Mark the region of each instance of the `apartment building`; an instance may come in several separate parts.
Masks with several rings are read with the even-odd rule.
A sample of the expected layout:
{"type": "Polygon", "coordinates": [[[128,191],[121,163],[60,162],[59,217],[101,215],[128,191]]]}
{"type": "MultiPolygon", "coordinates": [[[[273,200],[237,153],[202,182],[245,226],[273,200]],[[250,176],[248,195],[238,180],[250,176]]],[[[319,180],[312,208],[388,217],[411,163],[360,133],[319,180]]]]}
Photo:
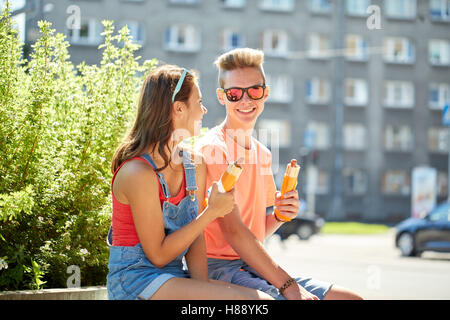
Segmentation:
{"type": "Polygon", "coordinates": [[[70,55],[75,64],[84,61],[91,64],[100,62],[100,53],[97,48],[101,41],[102,19],[114,20],[117,27],[128,25],[134,38],[142,47],[138,53],[145,59],[156,58],[163,62],[176,64],[199,71],[204,102],[208,109],[203,126],[212,127],[224,118],[225,112],[216,100],[217,74],[213,62],[218,55],[229,49],[240,47],[261,48],[265,53],[265,69],[272,94],[256,127],[274,132],[274,139],[266,139],[273,151],[276,182],[280,185],[286,163],[293,157],[299,159],[303,167],[298,185],[303,198],[313,177],[316,212],[329,220],[348,220],[394,222],[409,216],[411,211],[411,172],[416,166],[430,166],[438,170],[438,203],[447,197],[448,129],[442,125],[442,108],[450,99],[450,0],[179,0],[41,0],[39,14],[29,15],[27,22],[27,41],[33,41],[36,36],[35,26],[38,19],[50,20],[57,31],[66,34],[71,44],[70,55]],[[306,174],[313,164],[317,170],[314,177],[306,174]],[[74,19],[79,16],[79,28],[73,28],[74,19]]]}

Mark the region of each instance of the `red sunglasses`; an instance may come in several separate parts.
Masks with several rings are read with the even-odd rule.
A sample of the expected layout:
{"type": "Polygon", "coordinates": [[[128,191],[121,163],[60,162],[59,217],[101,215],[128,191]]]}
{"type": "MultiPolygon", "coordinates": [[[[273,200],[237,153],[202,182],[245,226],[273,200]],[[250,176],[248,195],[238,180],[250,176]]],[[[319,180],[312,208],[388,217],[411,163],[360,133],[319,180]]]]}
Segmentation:
{"type": "Polygon", "coordinates": [[[222,88],[229,102],[236,102],[242,99],[244,95],[245,91],[247,93],[248,97],[254,100],[258,100],[263,98],[266,86],[265,84],[261,85],[256,85],[246,88],[234,87],[226,89],[222,88]]]}

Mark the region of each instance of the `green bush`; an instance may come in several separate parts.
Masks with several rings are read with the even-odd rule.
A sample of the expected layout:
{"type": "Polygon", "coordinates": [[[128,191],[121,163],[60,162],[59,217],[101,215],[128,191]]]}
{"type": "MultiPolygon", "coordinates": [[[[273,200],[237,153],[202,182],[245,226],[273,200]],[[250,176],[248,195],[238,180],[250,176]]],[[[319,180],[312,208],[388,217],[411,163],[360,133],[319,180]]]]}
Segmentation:
{"type": "Polygon", "coordinates": [[[55,34],[49,22],[39,22],[41,37],[33,46],[29,61],[24,61],[21,56],[22,46],[11,23],[8,7],[0,16],[0,272],[0,290],[35,289],[49,287],[65,287],[68,277],[67,268],[72,265],[80,266],[82,286],[106,284],[108,249],[105,241],[111,218],[110,184],[111,178],[110,166],[113,153],[129,126],[134,115],[138,92],[145,76],[156,64],[155,60],[139,63],[135,53],[139,46],[133,42],[126,26],[115,35],[112,21],[104,21],[104,43],[98,48],[104,50],[100,66],[81,64],[75,67],[69,60],[68,49],[69,45],[62,34],[55,34]]]}

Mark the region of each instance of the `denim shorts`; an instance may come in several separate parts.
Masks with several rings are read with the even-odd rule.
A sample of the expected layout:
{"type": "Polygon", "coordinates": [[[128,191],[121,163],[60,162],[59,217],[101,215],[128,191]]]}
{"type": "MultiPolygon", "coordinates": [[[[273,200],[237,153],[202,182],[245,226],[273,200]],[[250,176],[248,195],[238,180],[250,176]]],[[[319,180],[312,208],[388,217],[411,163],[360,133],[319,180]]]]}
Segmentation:
{"type": "Polygon", "coordinates": [[[174,277],[185,278],[189,277],[188,273],[183,270],[183,266],[180,259],[176,259],[163,268],[158,268],[151,263],[147,258],[140,243],[133,247],[110,246],[109,269],[107,280],[108,299],[113,300],[132,300],[139,299],[146,300],[150,299],[157,290],[168,280],[174,277]]]}
{"type": "MultiPolygon", "coordinates": [[[[285,297],[281,294],[277,288],[270,284],[242,260],[225,260],[208,258],[208,263],[209,277],[213,279],[227,282],[242,286],[259,290],[268,294],[277,300],[285,300],[285,297]]],[[[311,293],[317,296],[322,301],[333,284],[330,283],[310,278],[296,277],[297,283],[311,293]]]]}

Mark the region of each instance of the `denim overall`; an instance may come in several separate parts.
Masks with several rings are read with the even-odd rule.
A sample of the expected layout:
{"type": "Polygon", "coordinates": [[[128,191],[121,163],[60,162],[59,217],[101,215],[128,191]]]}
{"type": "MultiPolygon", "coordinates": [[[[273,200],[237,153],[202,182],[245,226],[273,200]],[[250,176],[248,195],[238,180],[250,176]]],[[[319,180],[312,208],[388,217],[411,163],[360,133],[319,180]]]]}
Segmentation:
{"type": "MultiPolygon", "coordinates": [[[[183,269],[183,264],[182,260],[188,249],[188,248],[174,260],[162,268],[158,268],[151,263],[146,256],[140,243],[133,247],[116,246],[112,246],[112,226],[108,234],[108,244],[110,247],[110,254],[108,267],[109,271],[107,278],[107,287],[109,299],[114,300],[134,300],[138,299],[147,300],[168,280],[174,277],[189,278],[188,272],[183,269]]],[[[165,232],[166,236],[194,220],[197,216],[198,210],[198,201],[194,193],[197,189],[195,164],[193,162],[189,153],[185,152],[179,152],[182,157],[186,180],[186,197],[183,198],[178,205],[173,205],[169,201],[165,201],[162,206],[165,232]]],[[[164,179],[164,174],[155,171],[157,175],[166,199],[170,199],[170,194],[168,186],[164,179]]],[[[146,153],[142,157],[156,170],[156,165],[150,156],[146,153]]]]}

